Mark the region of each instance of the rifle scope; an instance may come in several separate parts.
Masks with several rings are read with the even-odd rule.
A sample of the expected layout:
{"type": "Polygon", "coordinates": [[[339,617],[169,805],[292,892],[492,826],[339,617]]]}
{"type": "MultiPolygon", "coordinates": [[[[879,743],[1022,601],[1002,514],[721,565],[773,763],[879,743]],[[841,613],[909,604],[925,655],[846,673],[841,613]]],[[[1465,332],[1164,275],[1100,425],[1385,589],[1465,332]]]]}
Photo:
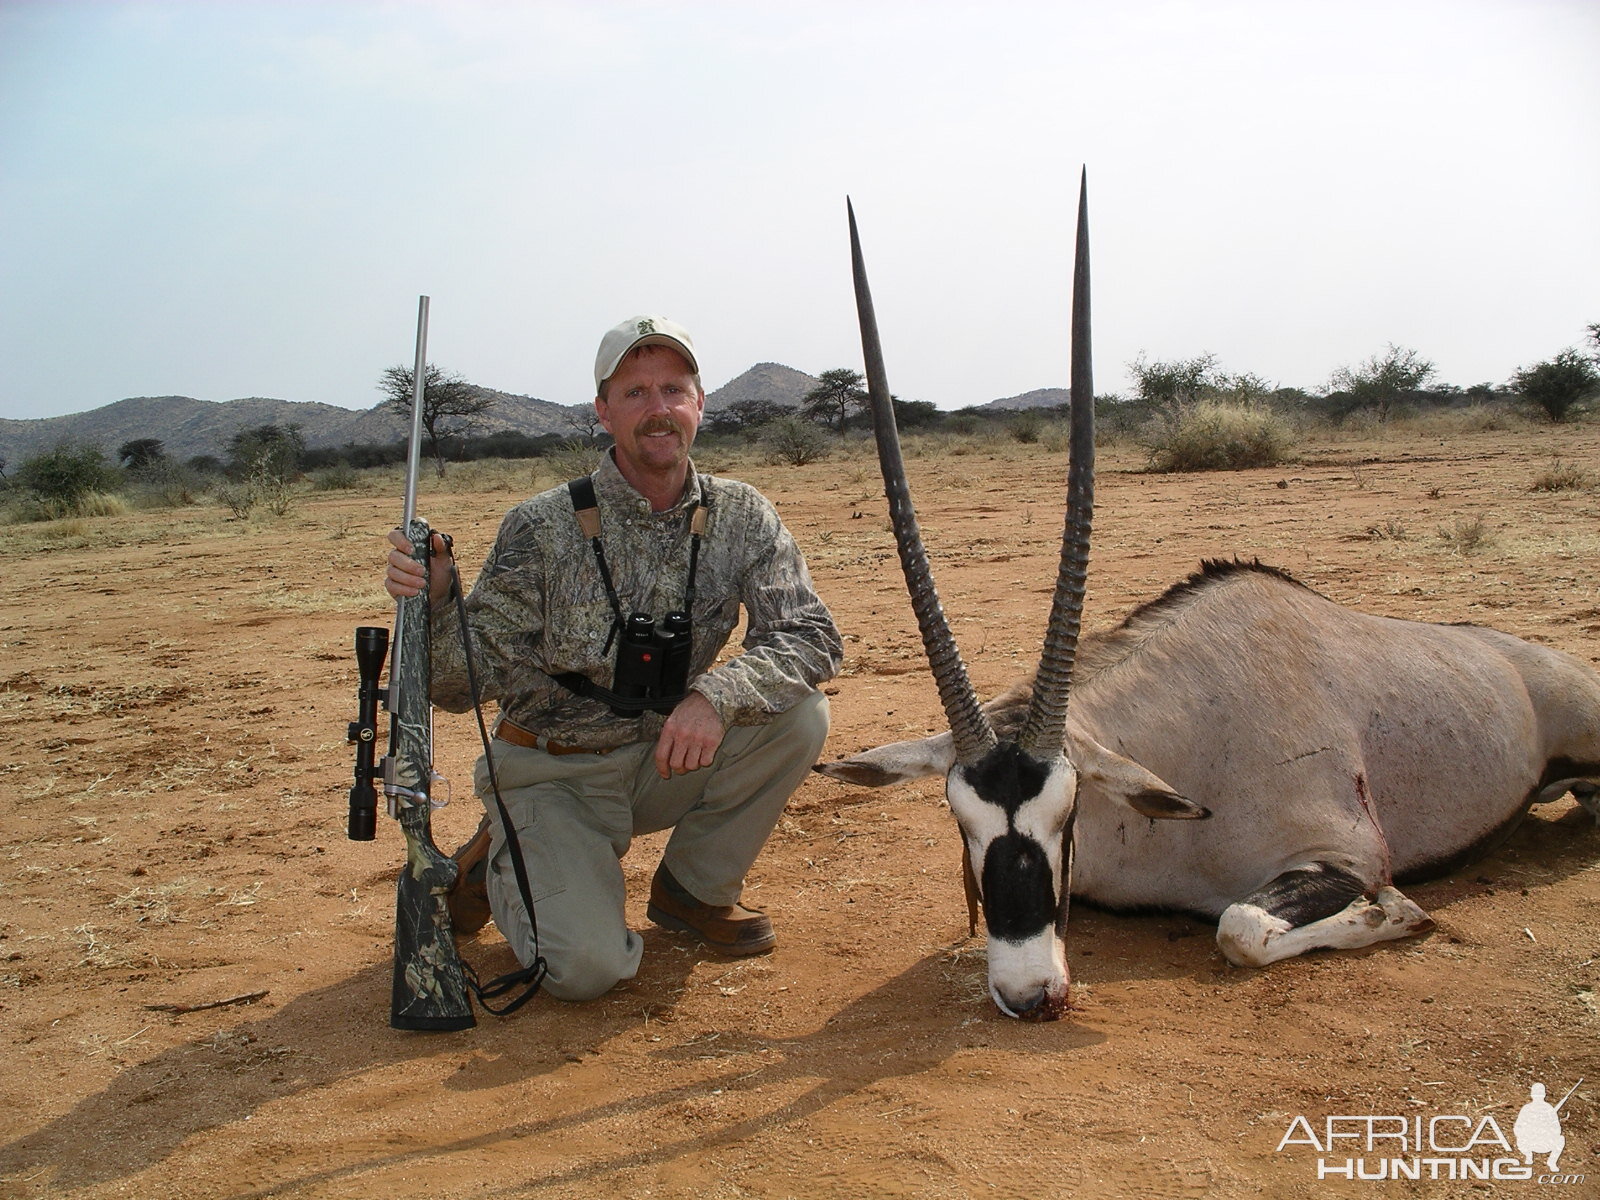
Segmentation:
{"type": "Polygon", "coordinates": [[[356,631],[355,650],[359,673],[358,718],[348,726],[347,740],[356,746],[354,782],[349,794],[348,839],[353,840],[371,840],[375,839],[377,800],[375,759],[378,705],[383,696],[379,680],[388,651],[389,629],[382,627],[358,627],[356,631]]]}

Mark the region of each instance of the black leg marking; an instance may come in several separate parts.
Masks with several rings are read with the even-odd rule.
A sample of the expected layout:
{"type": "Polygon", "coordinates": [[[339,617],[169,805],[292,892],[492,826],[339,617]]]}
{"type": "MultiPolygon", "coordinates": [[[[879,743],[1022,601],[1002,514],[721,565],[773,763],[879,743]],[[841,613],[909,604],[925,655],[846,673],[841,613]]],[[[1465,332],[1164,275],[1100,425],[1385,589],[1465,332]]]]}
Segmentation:
{"type": "Polygon", "coordinates": [[[1317,863],[1312,867],[1292,870],[1280,875],[1244,899],[1241,903],[1254,906],[1288,923],[1291,928],[1298,928],[1337,914],[1367,892],[1360,880],[1344,869],[1325,863],[1317,863]]]}
{"type": "Polygon", "coordinates": [[[1361,881],[1348,869],[1324,862],[1285,872],[1227,910],[1220,919],[1217,940],[1224,955],[1235,965],[1260,967],[1316,949],[1353,949],[1424,932],[1433,926],[1427,914],[1392,886],[1380,886],[1370,898],[1361,881]]]}

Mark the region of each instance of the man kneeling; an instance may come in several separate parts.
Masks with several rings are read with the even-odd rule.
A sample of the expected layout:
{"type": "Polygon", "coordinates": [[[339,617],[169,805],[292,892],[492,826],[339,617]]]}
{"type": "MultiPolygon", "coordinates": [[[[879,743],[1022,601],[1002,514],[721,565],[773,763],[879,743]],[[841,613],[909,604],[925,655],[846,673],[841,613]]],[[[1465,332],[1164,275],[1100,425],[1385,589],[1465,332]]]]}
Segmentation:
{"type": "MultiPolygon", "coordinates": [[[[777,940],[767,915],[739,904],[744,880],[793,791],[819,756],[828,728],[827,703],[816,687],[837,673],[843,649],[831,616],[815,592],[802,555],[771,504],[747,484],[696,473],[689,454],[705,406],[698,365],[688,332],[662,317],[635,317],[605,334],[596,363],[596,412],[615,443],[591,476],[537,495],[510,510],[465,605],[481,699],[498,702],[494,755],[499,788],[513,823],[531,887],[532,917],[520,894],[484,760],[474,780],[490,816],[457,856],[464,873],[450,907],[459,932],[482,926],[483,900],[524,966],[541,953],[549,967],[543,988],[560,1000],[590,999],[638,972],[643,942],[625,923],[622,860],[634,835],[672,829],[651,889],[648,918],[730,956],[763,953],[777,940]],[[712,667],[738,622],[742,605],[748,621],[741,652],[712,667]]],[[[458,615],[449,600],[453,562],[437,535],[431,549],[432,701],[452,712],[472,705],[458,615]]],[[[401,531],[394,531],[385,587],[395,597],[418,594],[423,578],[401,531]]]]}

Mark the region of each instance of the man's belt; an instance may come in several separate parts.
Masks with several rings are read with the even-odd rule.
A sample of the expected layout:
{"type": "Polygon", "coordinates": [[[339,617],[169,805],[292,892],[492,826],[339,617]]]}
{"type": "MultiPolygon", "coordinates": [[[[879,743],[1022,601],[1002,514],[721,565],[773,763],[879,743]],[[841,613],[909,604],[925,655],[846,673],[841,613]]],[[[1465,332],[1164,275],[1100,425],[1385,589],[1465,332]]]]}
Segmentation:
{"type": "Polygon", "coordinates": [[[534,733],[502,717],[495,727],[494,736],[499,739],[521,747],[537,749],[552,755],[594,754],[599,755],[609,753],[612,748],[594,749],[563,744],[534,733]]]}

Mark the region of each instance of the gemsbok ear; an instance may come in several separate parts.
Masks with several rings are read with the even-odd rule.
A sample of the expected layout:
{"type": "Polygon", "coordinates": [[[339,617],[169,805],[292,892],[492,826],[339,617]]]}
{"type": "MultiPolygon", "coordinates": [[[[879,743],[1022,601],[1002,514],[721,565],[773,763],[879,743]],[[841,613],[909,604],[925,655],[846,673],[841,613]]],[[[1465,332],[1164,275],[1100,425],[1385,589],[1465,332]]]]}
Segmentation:
{"type": "Polygon", "coordinates": [[[952,735],[948,732],[926,738],[893,743],[867,750],[849,758],[814,765],[813,770],[828,777],[865,787],[882,787],[924,778],[947,775],[955,763],[955,750],[952,735]]]}
{"type": "Polygon", "coordinates": [[[1202,819],[1210,816],[1210,812],[1179,794],[1157,776],[1134,761],[1112,751],[1084,732],[1069,717],[1066,733],[1066,752],[1077,771],[1077,802],[1118,804],[1150,819],[1202,819]]]}

